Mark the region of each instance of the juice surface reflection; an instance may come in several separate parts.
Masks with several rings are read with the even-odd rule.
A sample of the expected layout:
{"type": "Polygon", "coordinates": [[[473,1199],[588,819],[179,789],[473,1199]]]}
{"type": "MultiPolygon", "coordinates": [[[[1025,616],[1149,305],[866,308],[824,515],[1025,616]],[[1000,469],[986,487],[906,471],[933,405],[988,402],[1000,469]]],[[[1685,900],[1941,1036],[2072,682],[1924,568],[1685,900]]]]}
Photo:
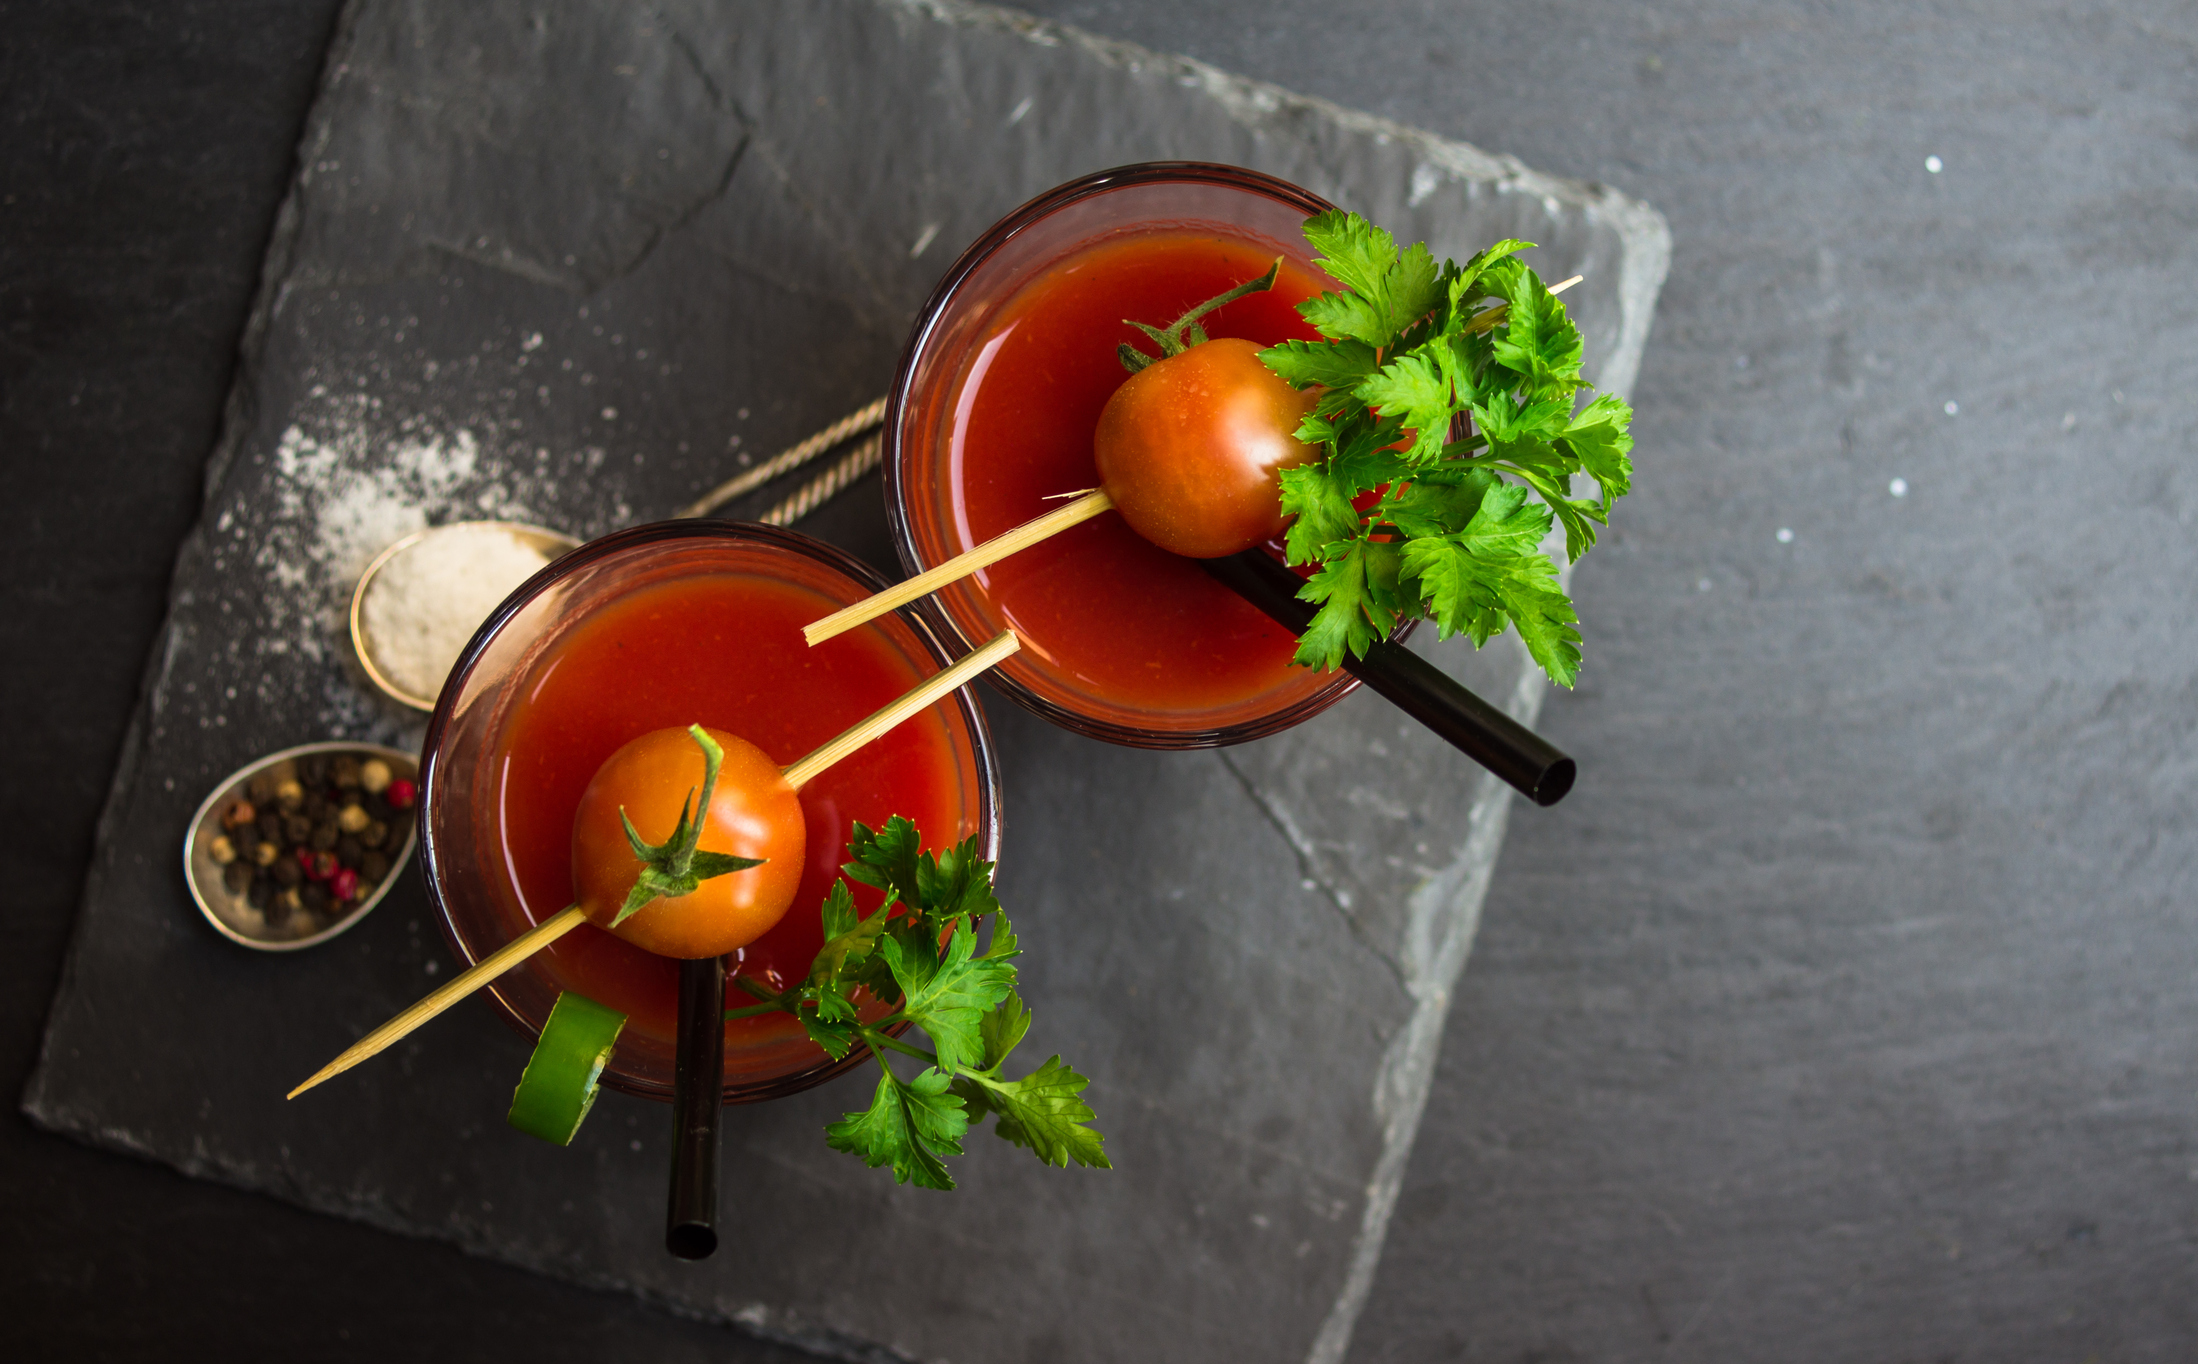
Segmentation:
{"type": "MultiPolygon", "coordinates": [[[[650,730],[700,723],[738,733],[783,765],[796,760],[928,677],[877,635],[859,630],[814,650],[804,644],[799,627],[841,604],[809,589],[754,575],[720,572],[645,586],[596,610],[515,680],[516,697],[490,754],[497,808],[498,887],[512,935],[559,912],[572,900],[571,831],[579,799],[601,763],[627,741],[650,730]]],[[[903,725],[820,775],[800,792],[808,833],[807,864],[792,906],[779,924],[736,956],[736,970],[776,990],[806,974],[821,943],[819,907],[843,860],[852,821],[878,826],[895,813],[913,820],[933,845],[969,835],[957,794],[957,761],[943,712],[950,700],[903,725]]],[[[559,985],[629,1014],[628,1029],[672,1041],[679,966],[585,924],[534,959],[559,985]]],[[[742,1049],[799,1035],[799,1026],[783,1015],[768,1015],[727,1025],[729,1076],[742,1049]]],[[[852,887],[866,912],[880,902],[878,892],[852,887]]],[[[755,1002],[734,989],[730,1004],[755,1002]]]]}
{"type": "MultiPolygon", "coordinates": [[[[1157,348],[1124,319],[1165,326],[1193,306],[1266,272],[1273,256],[1248,243],[1181,234],[1131,237],[1087,249],[1059,263],[1017,293],[973,352],[954,400],[947,461],[957,550],[980,542],[1060,505],[1049,497],[1098,485],[1091,444],[1101,409],[1128,375],[1115,351],[1125,341],[1151,354],[1157,348]]],[[[1327,678],[1289,665],[1296,641],[1267,617],[1207,577],[1195,562],[1166,553],[1141,538],[1116,516],[1107,514],[992,566],[973,581],[1034,654],[1096,697],[1121,707],[1201,711],[1279,690],[1318,688],[1327,678]]],[[[1208,335],[1247,338],[1264,344],[1319,337],[1293,310],[1324,287],[1317,278],[1286,260],[1274,290],[1238,300],[1202,320],[1208,335]]]]}

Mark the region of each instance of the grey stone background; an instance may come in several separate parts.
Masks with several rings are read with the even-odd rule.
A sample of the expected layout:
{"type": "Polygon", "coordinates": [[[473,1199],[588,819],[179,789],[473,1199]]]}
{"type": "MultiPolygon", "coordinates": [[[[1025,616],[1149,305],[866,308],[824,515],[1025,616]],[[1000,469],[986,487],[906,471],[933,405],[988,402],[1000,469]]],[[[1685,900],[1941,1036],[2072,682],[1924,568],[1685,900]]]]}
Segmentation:
{"type": "MultiPolygon", "coordinates": [[[[1682,1358],[2176,1360],[2198,1351],[2191,814],[2198,679],[2190,626],[2192,480],[2194,20],[2183,6],[1118,4],[1034,5],[1050,16],[1414,124],[1649,199],[1671,220],[1675,256],[1639,381],[1642,488],[1576,582],[1592,650],[1581,691],[1551,699],[1542,725],[1583,760],[1582,785],[1559,811],[1514,822],[1354,1358],[1369,1360],[1682,1358]]],[[[5,1034],[13,1074],[28,1074],[114,756],[182,531],[326,32],[327,7],[181,4],[155,9],[8,5],[0,429],[14,484],[4,565],[17,780],[8,789],[5,1034]]],[[[745,1338],[70,1146],[7,1123],[6,1336],[104,1358],[167,1357],[186,1338],[250,1357],[772,1357],[745,1338]]]]}

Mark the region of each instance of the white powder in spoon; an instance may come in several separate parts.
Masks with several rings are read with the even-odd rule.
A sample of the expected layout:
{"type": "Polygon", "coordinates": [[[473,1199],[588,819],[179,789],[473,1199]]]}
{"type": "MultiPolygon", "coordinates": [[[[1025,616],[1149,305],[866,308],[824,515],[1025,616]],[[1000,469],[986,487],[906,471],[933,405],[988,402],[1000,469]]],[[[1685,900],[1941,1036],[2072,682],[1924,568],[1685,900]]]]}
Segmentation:
{"type": "Polygon", "coordinates": [[[361,609],[364,634],[375,664],[398,689],[423,699],[435,698],[468,641],[493,609],[517,586],[549,562],[546,556],[502,527],[462,523],[434,530],[384,564],[370,585],[361,609]]]}

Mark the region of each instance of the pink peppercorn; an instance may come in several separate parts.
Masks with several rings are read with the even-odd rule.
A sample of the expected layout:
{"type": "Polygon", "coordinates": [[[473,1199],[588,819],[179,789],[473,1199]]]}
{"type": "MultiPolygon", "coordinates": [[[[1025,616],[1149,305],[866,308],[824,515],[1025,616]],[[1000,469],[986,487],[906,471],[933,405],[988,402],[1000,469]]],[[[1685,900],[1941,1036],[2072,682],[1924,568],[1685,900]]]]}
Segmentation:
{"type": "Polygon", "coordinates": [[[403,810],[412,808],[416,801],[417,785],[409,779],[398,778],[391,781],[385,793],[386,802],[394,809],[403,810]]]}
{"type": "Polygon", "coordinates": [[[343,868],[338,870],[330,880],[329,886],[332,896],[339,902],[349,902],[357,897],[359,882],[357,873],[349,868],[343,868]]]}

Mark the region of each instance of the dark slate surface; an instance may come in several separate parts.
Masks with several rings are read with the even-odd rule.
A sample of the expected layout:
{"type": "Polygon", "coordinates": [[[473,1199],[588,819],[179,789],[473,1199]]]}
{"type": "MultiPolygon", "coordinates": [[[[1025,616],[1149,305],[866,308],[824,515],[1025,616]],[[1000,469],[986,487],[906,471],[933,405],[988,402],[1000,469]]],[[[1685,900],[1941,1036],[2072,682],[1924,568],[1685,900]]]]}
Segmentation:
{"type": "MultiPolygon", "coordinates": [[[[570,1153],[524,1143],[496,1121],[525,1047],[477,1005],[434,1026],[358,1077],[290,1108],[273,1096],[431,983],[442,954],[414,886],[327,950],[279,962],[240,954],[190,919],[165,848],[208,782],[256,751],[328,733],[403,740],[413,721],[367,698],[342,657],[338,610],[365,557],[422,521],[495,514],[595,533],[682,503],[744,455],[773,449],[872,396],[935,273],[998,213],[1071,174],[1138,158],[1191,155],[1269,168],[1459,255],[1496,234],[1543,240],[1546,270],[1591,275],[1575,297],[1601,377],[1623,389],[1637,361],[1665,252],[1660,221],[1630,201],[1198,67],[977,9],[853,0],[840,5],[569,9],[542,23],[517,4],[443,13],[366,3],[347,11],[274,244],[201,524],[186,543],[144,710],[126,756],[29,1109],[43,1124],[284,1198],[838,1351],[968,1359],[1342,1355],[1373,1270],[1509,803],[1493,784],[1367,699],[1275,741],[1225,754],[1157,755],[1094,747],[1015,714],[1000,716],[1012,830],[1002,888],[1034,946],[1035,1048],[1064,1050],[1093,1075],[1117,1175],[1046,1172],[998,1143],[979,1143],[952,1200],[901,1189],[822,1147],[818,1127],[858,1098],[836,1089],[737,1114],[728,1136],[729,1196],[755,1226],[865,1226],[858,1240],[734,1244],[699,1268],[661,1252],[662,1110],[610,1102],[570,1153]],[[904,1253],[926,1241],[954,1246],[957,1264],[904,1253]]],[[[1540,698],[1508,648],[1469,658],[1443,657],[1527,716],[1540,698]]],[[[811,527],[882,557],[874,485],[811,527]]]]}
{"type": "MultiPolygon", "coordinates": [[[[1383,1364],[1467,1360],[2184,1361],[2198,1354],[2191,978],[2190,406],[2194,33],[2184,4],[1675,1],[1627,8],[1583,0],[1027,0],[1025,8],[1619,186],[1672,217],[1676,254],[1640,379],[1642,488],[1577,582],[1591,640],[1586,686],[1542,712],[1586,773],[1565,806],[1513,824],[1459,998],[1353,1359],[1383,1364]]],[[[1,6],[7,231],[0,233],[0,433],[16,495],[0,503],[0,628],[69,647],[0,651],[13,731],[0,914],[0,1037],[11,1077],[30,1070],[139,668],[150,645],[334,5],[303,0],[1,6]]],[[[17,1121],[0,1124],[0,1341],[26,1355],[169,1361],[185,1339],[242,1359],[787,1359],[706,1324],[82,1147],[17,1121]]]]}

